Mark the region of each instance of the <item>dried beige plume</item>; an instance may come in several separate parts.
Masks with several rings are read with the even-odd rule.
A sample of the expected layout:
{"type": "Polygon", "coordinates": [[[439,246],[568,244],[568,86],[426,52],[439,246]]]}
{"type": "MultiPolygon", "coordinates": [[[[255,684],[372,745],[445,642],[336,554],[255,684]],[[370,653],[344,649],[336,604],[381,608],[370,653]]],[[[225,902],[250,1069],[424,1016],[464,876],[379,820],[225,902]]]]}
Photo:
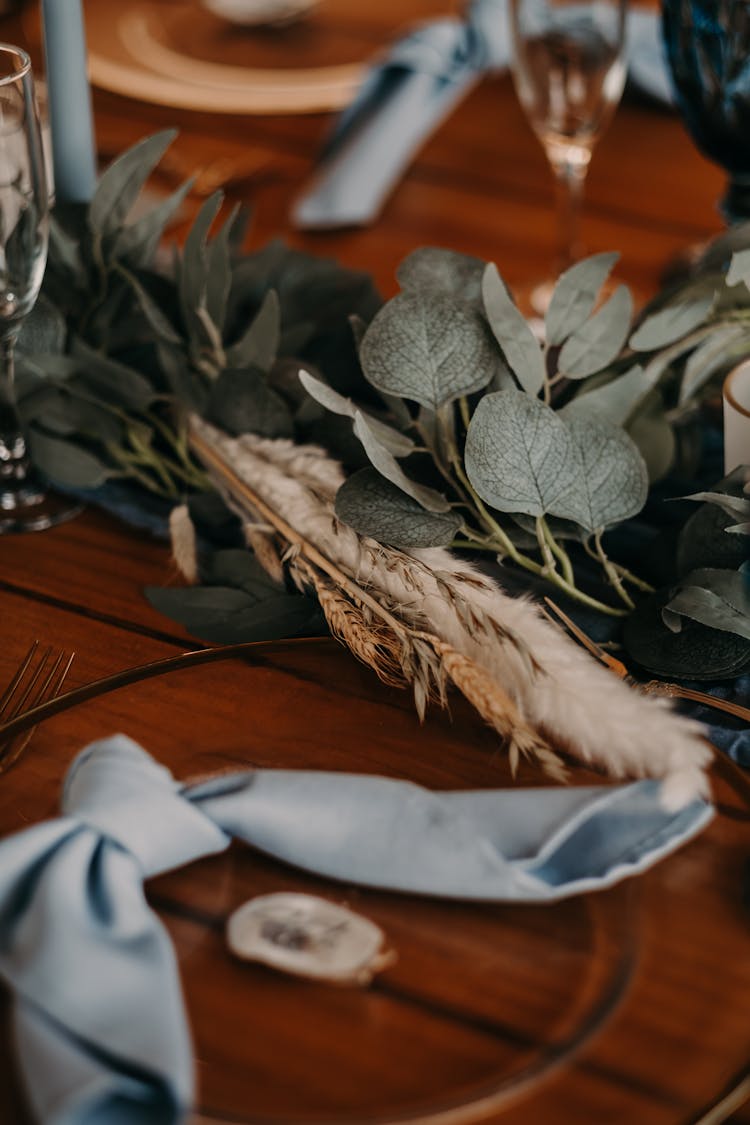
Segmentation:
{"type": "Polygon", "coordinates": [[[173,560],[179,572],[189,584],[195,584],[198,580],[199,571],[198,564],[196,531],[186,504],[176,506],[171,510],[169,518],[169,530],[173,560]]]}
{"type": "MultiPolygon", "coordinates": [[[[667,700],[642,695],[610,673],[545,618],[529,599],[510,597],[471,564],[440,548],[401,552],[362,537],[334,517],[333,498],[344,477],[339,466],[320,449],[246,435],[233,439],[196,418],[191,429],[194,448],[236,510],[256,509],[307,560],[327,574],[337,588],[353,584],[363,598],[399,620],[401,629],[436,638],[484,673],[483,685],[493,684],[512,704],[516,721],[533,730],[542,747],[548,737],[553,744],[618,778],[650,776],[664,779],[663,800],[674,808],[707,791],[706,768],[713,755],[699,724],[676,713],[667,700]]],[[[445,675],[451,659],[447,649],[441,655],[445,675]]]]}

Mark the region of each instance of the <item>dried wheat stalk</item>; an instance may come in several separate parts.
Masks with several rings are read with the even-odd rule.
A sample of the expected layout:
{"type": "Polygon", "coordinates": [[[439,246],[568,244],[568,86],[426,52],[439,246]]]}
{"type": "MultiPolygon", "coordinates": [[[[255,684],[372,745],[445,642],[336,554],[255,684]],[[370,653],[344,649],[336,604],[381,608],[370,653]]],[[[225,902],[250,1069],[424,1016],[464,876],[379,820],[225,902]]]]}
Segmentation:
{"type": "Polygon", "coordinates": [[[528,599],[510,597],[467,562],[440,548],[409,551],[394,550],[362,537],[336,519],[332,501],[343,478],[340,468],[321,449],[247,435],[234,439],[195,418],[190,441],[234,509],[267,522],[307,565],[355,608],[372,616],[357,618],[360,629],[390,627],[385,665],[392,668],[394,637],[398,639],[403,677],[411,680],[420,711],[431,694],[444,690],[427,676],[425,649],[438,659],[443,680],[448,676],[466,695],[502,735],[510,722],[532,735],[516,738],[514,755],[527,752],[544,759],[549,748],[546,739],[618,777],[650,776],[665,778],[664,801],[675,808],[707,790],[705,771],[712,754],[699,725],[675,712],[665,700],[644,697],[619,681],[549,623],[528,599]],[[477,704],[497,692],[498,706],[508,720],[477,704]],[[453,652],[469,662],[460,669],[453,652]]]}

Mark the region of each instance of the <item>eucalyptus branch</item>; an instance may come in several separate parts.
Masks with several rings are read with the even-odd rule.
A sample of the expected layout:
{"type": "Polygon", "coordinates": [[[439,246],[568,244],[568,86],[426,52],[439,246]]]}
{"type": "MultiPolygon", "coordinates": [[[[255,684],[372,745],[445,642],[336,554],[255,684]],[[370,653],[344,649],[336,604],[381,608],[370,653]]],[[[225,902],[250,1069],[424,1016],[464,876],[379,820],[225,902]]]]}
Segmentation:
{"type": "Polygon", "coordinates": [[[136,480],[148,491],[168,500],[179,500],[179,491],[174,487],[173,482],[169,481],[167,486],[155,479],[143,470],[141,461],[122,447],[112,443],[107,443],[106,448],[111,460],[123,470],[121,474],[136,480]]]}
{"type": "Polygon", "coordinates": [[[575,578],[571,560],[566,550],[555,538],[551,530],[545,517],[541,517],[544,536],[552,552],[560,563],[563,576],[569,584],[575,585],[575,578]]]}
{"type": "Polygon", "coordinates": [[[179,465],[173,466],[185,482],[193,485],[201,491],[206,489],[208,485],[208,477],[190,455],[186,427],[182,427],[182,435],[173,429],[154,411],[147,411],[146,416],[149,422],[176,455],[179,465]]]}
{"type": "Polygon", "coordinates": [[[535,528],[537,540],[544,564],[542,574],[551,581],[555,580],[557,570],[555,558],[551,549],[549,539],[551,538],[546,531],[544,517],[539,515],[535,520],[535,528]]]}
{"type": "Polygon", "coordinates": [[[602,532],[600,531],[595,533],[593,538],[594,542],[596,555],[605,571],[608,579],[616,591],[627,608],[631,610],[635,608],[634,602],[623,586],[621,578],[616,569],[610,561],[603,547],[601,540],[602,532]]]}

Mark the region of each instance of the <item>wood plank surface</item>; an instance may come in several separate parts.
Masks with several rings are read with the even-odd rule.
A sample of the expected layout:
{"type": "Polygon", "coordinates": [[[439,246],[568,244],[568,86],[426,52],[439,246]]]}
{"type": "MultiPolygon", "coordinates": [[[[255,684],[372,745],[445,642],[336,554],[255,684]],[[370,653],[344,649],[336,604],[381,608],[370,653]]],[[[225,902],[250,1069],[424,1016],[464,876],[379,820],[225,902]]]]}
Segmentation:
{"type": "MultiPolygon", "coordinates": [[[[649,873],[611,890],[546,907],[466,905],[358,889],[296,872],[243,846],[152,881],[147,892],[177,947],[195,1044],[200,1094],[194,1122],[262,1125],[378,1125],[406,1121],[446,1125],[483,1120],[505,1125],[686,1125],[697,1120],[745,1077],[750,1061],[750,915],[746,896],[750,818],[747,801],[716,777],[717,817],[702,835],[649,873]],[[366,989],[337,989],[291,979],[231,959],[222,934],[228,913],[252,895],[282,889],[305,890],[348,903],[383,927],[399,959],[366,989]]],[[[0,783],[0,835],[17,830],[55,813],[62,776],[75,753],[91,740],[119,730],[132,735],[181,777],[229,766],[278,766],[383,773],[440,789],[512,784],[495,737],[459,699],[419,726],[407,694],[386,688],[332,640],[261,645],[250,658],[138,684],[56,717],[38,729],[27,755],[0,783]]],[[[291,230],[288,209],[307,179],[330,116],[232,118],[169,110],[95,90],[97,133],[102,160],[167,123],[181,127],[171,166],[159,185],[228,157],[246,158],[253,169],[227,192],[254,207],[251,247],[281,233],[291,243],[371,272],[385,295],[394,292],[396,264],[414,247],[428,242],[494,258],[510,281],[522,285],[550,272],[555,255],[552,181],[540,149],[518,107],[510,80],[504,75],[484,80],[427,144],[395,189],[379,221],[368,228],[312,234],[291,230]]],[[[142,589],[177,582],[166,545],[91,509],[74,521],[41,535],[0,539],[0,682],[6,680],[32,638],[76,650],[73,684],[199,645],[148,605],[142,589]]],[[[716,205],[723,175],[696,152],[675,114],[628,97],[593,155],[583,230],[589,250],[621,249],[620,275],[648,296],[672,255],[721,229],[716,205]]],[[[341,38],[382,45],[403,21],[456,7],[428,1],[351,4],[335,0],[341,38]]],[[[28,1117],[10,1049],[0,1054],[0,1123],[24,1125],[28,1117]]],[[[32,15],[0,21],[2,38],[26,41],[39,59],[38,23],[32,15]]],[[[516,784],[539,785],[539,773],[523,765],[516,784]]],[[[4,1042],[10,1042],[8,997],[0,1009],[4,1042]]],[[[575,782],[597,780],[577,769],[575,782]]]]}

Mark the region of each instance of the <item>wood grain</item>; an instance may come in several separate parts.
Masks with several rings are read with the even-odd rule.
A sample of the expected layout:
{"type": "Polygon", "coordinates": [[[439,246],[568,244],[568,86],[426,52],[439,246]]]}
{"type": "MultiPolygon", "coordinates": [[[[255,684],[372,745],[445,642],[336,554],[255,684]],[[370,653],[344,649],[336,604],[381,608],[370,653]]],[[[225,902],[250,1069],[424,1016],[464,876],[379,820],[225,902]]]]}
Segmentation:
{"type": "MultiPolygon", "coordinates": [[[[484,1119],[503,1125],[689,1125],[744,1079],[750,1058],[747,874],[750,816],[744,800],[717,778],[718,815],[704,834],[652,871],[616,889],[544,908],[456,904],[358,889],[307,876],[242,846],[150,882],[147,893],[176,944],[192,1023],[200,1088],[195,1123],[359,1125],[407,1121],[447,1125],[484,1119]],[[295,981],[231,959],[222,941],[226,916],[247,897],[275,889],[311,890],[358,909],[384,927],[399,959],[367,989],[344,990],[295,981]]],[[[0,782],[0,834],[16,831],[54,813],[64,770],[83,744],[119,729],[130,733],[180,776],[246,764],[383,773],[438,788],[509,785],[506,760],[493,735],[460,699],[419,726],[407,694],[387,689],[333,641],[264,645],[247,661],[186,672],[129,688],[60,716],[40,727],[24,760],[0,782]]],[[[394,292],[398,260],[424,242],[495,258],[510,281],[521,285],[550,271],[555,252],[551,180],[540,149],[518,108],[508,77],[486,79],[429,141],[393,193],[379,222],[367,228],[307,235],[290,229],[288,215],[331,120],[325,116],[230,120],[215,115],[168,110],[94,91],[99,148],[108,155],[169,123],[182,130],[161,184],[225,157],[253,156],[255,170],[228,192],[253,206],[252,247],[281,232],[293,244],[372,272],[385,295],[394,292]]],[[[176,582],[166,546],[91,510],[74,522],[37,536],[0,539],[0,683],[34,637],[78,649],[72,684],[195,646],[181,628],[150,609],[142,588],[176,582]]],[[[718,230],[722,174],[695,151],[675,115],[628,98],[594,153],[583,230],[590,250],[621,249],[620,275],[648,295],[672,254],[718,230]]],[[[347,42],[382,44],[403,20],[455,5],[335,2],[328,5],[342,52],[347,42]]],[[[27,1117],[11,1049],[0,1054],[0,1123],[24,1125],[27,1117]]],[[[33,23],[0,20],[3,39],[22,40],[33,23]]],[[[8,997],[0,1005],[0,1035],[10,1045],[8,997]]],[[[517,784],[539,785],[540,775],[524,765],[517,784]]],[[[748,1110],[733,1109],[732,1121],[749,1122],[748,1110]]]]}

